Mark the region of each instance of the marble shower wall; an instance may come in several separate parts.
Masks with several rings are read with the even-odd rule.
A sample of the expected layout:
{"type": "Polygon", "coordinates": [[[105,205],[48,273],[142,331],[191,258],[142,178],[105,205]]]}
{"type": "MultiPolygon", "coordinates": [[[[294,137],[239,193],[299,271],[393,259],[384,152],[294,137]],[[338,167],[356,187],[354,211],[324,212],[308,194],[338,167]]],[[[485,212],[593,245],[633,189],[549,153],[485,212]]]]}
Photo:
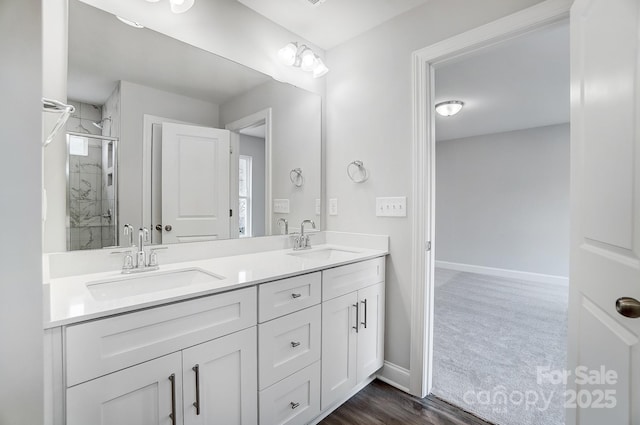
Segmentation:
{"type": "Polygon", "coordinates": [[[115,215],[115,177],[114,172],[115,148],[111,142],[90,138],[92,134],[101,135],[102,131],[91,123],[102,121],[102,107],[78,102],[70,101],[76,107],[76,111],[70,118],[67,125],[67,131],[87,134],[88,146],[87,155],[69,155],[69,180],[68,203],[69,207],[68,232],[68,246],[69,250],[92,249],[115,245],[114,219],[115,215]],[[108,216],[111,209],[111,218],[108,216]]]}

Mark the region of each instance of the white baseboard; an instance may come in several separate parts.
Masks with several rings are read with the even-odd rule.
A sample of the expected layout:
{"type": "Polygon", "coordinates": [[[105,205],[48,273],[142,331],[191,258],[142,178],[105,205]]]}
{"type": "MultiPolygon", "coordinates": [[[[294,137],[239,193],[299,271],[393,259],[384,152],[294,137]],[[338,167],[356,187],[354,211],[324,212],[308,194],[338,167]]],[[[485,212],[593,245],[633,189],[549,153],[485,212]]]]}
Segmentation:
{"type": "Polygon", "coordinates": [[[398,389],[407,393],[410,393],[409,386],[410,388],[410,372],[406,369],[389,362],[385,361],[382,369],[377,374],[377,378],[386,383],[398,389]]]}
{"type": "Polygon", "coordinates": [[[569,281],[568,277],[513,270],[474,265],[436,260],[435,263],[435,267],[453,270],[475,273],[494,276],[526,280],[535,282],[555,284],[568,285],[569,281]]]}

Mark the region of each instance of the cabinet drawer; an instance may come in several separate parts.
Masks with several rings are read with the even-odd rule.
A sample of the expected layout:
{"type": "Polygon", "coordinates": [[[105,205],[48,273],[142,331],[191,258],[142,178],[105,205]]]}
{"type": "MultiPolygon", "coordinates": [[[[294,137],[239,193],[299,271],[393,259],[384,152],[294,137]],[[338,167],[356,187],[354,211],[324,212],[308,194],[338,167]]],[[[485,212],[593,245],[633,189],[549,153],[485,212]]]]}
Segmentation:
{"type": "Polygon", "coordinates": [[[303,425],[320,414],[320,393],[319,389],[320,379],[320,362],[315,363],[287,378],[260,392],[259,396],[260,412],[260,423],[271,425],[303,425]]]}
{"type": "Polygon", "coordinates": [[[322,300],[325,301],[374,284],[384,281],[385,277],[385,257],[381,257],[373,259],[330,269],[322,272],[322,300]]]}
{"type": "Polygon", "coordinates": [[[320,359],[321,351],[321,306],[319,305],[259,325],[259,389],[263,389],[320,359]]]}
{"type": "Polygon", "coordinates": [[[72,326],[66,327],[66,366],[68,387],[127,367],[255,325],[257,296],[255,287],[243,289],[113,317],[72,326]]]}
{"type": "Polygon", "coordinates": [[[321,273],[318,272],[262,284],[259,288],[259,322],[261,323],[302,309],[320,303],[321,299],[321,273]]]}

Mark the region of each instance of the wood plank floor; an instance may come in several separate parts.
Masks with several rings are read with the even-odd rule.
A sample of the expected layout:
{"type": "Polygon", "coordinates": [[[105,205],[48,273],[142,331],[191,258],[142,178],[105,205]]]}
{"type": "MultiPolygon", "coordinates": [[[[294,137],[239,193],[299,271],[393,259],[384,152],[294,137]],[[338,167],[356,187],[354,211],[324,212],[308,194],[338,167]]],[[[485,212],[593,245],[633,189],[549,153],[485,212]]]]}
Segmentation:
{"type": "Polygon", "coordinates": [[[320,425],[410,425],[492,425],[476,417],[435,397],[431,396],[421,399],[414,397],[378,380],[375,380],[322,421],[320,425]]]}

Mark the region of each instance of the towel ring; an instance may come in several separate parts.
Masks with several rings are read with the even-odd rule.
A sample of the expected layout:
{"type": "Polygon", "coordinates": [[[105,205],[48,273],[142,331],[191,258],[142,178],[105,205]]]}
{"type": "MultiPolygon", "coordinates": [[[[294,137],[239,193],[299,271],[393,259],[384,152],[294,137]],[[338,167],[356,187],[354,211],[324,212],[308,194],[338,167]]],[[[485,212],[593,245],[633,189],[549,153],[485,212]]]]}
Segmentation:
{"type": "Polygon", "coordinates": [[[362,161],[360,160],[355,160],[348,164],[347,169],[347,175],[353,182],[358,183],[363,183],[369,178],[369,174],[362,161]],[[353,167],[355,166],[360,174],[360,178],[356,178],[355,173],[353,167]]]}
{"type": "Polygon", "coordinates": [[[302,186],[304,182],[304,178],[302,174],[302,169],[300,168],[295,168],[290,171],[290,179],[293,184],[297,187],[301,187],[302,186]]]}

